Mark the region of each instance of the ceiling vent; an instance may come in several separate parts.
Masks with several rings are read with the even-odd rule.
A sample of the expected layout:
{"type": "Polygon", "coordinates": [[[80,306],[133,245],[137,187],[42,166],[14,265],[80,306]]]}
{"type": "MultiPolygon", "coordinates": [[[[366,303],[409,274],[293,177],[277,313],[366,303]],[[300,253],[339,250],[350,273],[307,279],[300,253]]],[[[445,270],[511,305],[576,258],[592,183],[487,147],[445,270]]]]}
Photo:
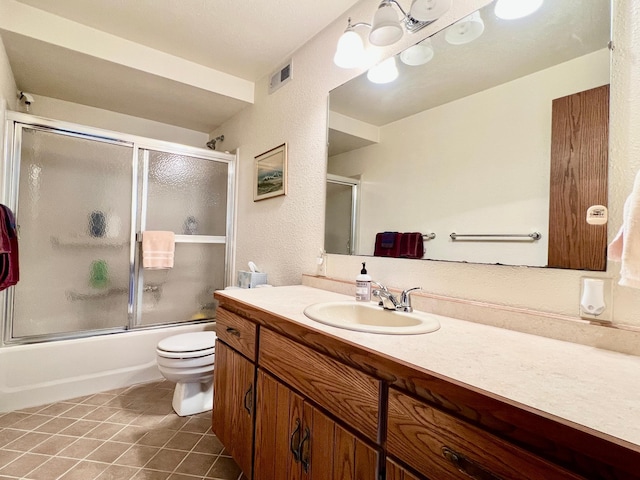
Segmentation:
{"type": "Polygon", "coordinates": [[[277,71],[270,75],[269,88],[268,93],[271,94],[292,79],[292,63],[290,58],[284,65],[280,67],[277,71]]]}

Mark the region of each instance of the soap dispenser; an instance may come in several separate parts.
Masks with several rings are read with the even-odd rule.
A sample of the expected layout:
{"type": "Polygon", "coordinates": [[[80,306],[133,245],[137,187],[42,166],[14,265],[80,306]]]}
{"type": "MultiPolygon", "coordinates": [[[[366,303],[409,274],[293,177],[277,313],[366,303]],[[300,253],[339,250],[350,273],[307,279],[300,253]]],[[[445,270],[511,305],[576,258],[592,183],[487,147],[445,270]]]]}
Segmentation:
{"type": "Polygon", "coordinates": [[[363,261],[362,268],[360,274],[356,278],[356,301],[370,301],[371,297],[371,277],[367,274],[366,265],[363,261]]]}

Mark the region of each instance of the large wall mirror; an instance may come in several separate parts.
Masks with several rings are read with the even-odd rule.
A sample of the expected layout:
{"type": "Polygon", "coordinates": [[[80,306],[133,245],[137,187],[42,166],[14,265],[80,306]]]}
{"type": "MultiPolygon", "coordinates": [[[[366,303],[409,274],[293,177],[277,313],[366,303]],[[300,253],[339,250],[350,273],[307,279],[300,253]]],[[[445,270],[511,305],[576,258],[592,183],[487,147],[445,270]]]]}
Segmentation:
{"type": "Polygon", "coordinates": [[[325,251],[340,254],[399,256],[397,251],[379,248],[405,239],[388,232],[421,234],[422,249],[402,247],[401,256],[437,260],[598,270],[606,269],[606,225],[590,225],[585,218],[589,205],[606,205],[610,65],[611,5],[609,0],[546,0],[536,12],[524,18],[508,20],[497,17],[493,2],[466,19],[469,23],[449,26],[411,49],[395,56],[398,78],[386,84],[371,83],[366,73],[333,90],[329,97],[329,142],[325,236],[325,251]]]}

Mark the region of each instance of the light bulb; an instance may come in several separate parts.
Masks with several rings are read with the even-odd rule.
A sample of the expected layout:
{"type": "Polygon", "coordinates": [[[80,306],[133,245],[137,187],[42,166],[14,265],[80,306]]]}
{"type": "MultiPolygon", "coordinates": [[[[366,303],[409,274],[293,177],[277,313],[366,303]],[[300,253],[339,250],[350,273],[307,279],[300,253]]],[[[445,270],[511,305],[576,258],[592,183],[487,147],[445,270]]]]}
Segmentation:
{"type": "Polygon", "coordinates": [[[382,84],[389,83],[395,80],[399,74],[394,57],[390,57],[379,64],[368,70],[367,77],[372,83],[382,84]]]}
{"type": "Polygon", "coordinates": [[[354,68],[360,66],[362,63],[364,55],[364,47],[362,39],[354,30],[346,30],[339,39],[334,59],[334,63],[341,68],[354,68]]]}
{"type": "Polygon", "coordinates": [[[530,15],[540,8],[544,0],[498,0],[495,6],[495,15],[499,18],[509,20],[521,18],[530,15]]]}

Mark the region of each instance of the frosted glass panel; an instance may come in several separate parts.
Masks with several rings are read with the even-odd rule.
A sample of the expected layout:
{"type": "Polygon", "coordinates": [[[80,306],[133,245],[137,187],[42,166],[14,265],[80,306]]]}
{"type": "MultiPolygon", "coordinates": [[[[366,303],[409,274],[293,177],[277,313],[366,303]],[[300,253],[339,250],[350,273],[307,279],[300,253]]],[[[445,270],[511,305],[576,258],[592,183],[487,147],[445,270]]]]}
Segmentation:
{"type": "Polygon", "coordinates": [[[149,151],[149,169],[146,230],[166,230],[173,231],[177,234],[191,234],[217,236],[226,236],[228,164],[219,162],[181,155],[155,151],[149,151]]]}
{"type": "Polygon", "coordinates": [[[176,246],[174,268],[164,270],[140,270],[143,284],[143,294],[140,306],[142,310],[141,325],[148,325],[181,322],[209,318],[213,318],[215,314],[213,292],[224,287],[225,269],[225,244],[204,244],[178,243],[176,246]]]}
{"type": "Polygon", "coordinates": [[[131,208],[132,147],[23,128],[17,218],[20,229],[20,281],[15,288],[13,338],[127,326],[128,321],[129,259],[131,208]]]}

